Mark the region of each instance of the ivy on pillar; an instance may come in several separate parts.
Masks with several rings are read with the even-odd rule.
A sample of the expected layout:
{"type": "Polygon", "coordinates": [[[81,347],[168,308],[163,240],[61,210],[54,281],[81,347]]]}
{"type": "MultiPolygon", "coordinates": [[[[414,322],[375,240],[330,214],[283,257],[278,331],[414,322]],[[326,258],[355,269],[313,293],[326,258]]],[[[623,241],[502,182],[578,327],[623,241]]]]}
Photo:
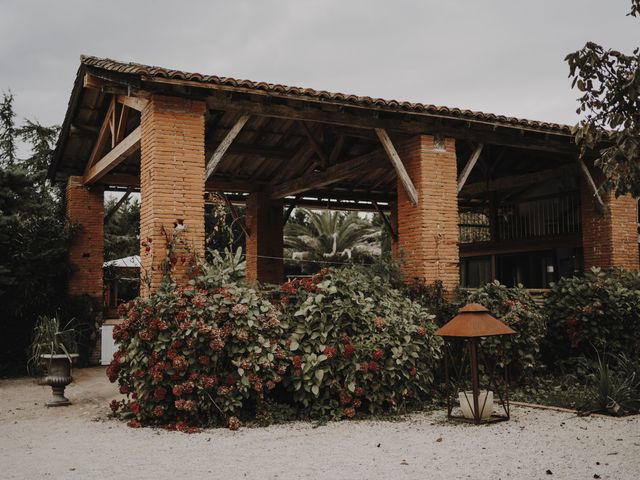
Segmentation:
{"type": "Polygon", "coordinates": [[[82,296],[87,295],[102,304],[103,286],[104,240],[104,191],[102,185],[95,185],[89,188],[85,187],[80,176],[69,176],[66,191],[66,214],[69,221],[76,229],[69,250],[68,256],[72,271],[69,279],[68,288],[68,296],[82,296]]]}
{"type": "Polygon", "coordinates": [[[418,201],[416,206],[411,202],[402,184],[398,181],[397,221],[398,227],[398,247],[406,279],[420,278],[430,283],[439,279],[451,293],[459,284],[459,226],[457,192],[457,166],[455,146],[455,140],[450,138],[440,139],[426,135],[417,135],[398,145],[398,153],[418,193],[418,201]]]}
{"type": "Polygon", "coordinates": [[[248,234],[246,241],[246,277],[248,281],[255,280],[262,283],[281,283],[284,277],[283,256],[283,200],[271,200],[268,195],[263,192],[253,192],[247,197],[246,206],[246,223],[248,234]]]}
{"type": "Polygon", "coordinates": [[[205,239],[204,222],[204,198],[205,172],[204,128],[206,108],[204,102],[174,97],[153,95],[141,113],[141,210],[140,217],[141,261],[141,291],[143,295],[154,291],[162,281],[165,265],[169,262],[173,279],[179,283],[187,283],[192,260],[203,255],[205,239]],[[171,241],[175,243],[171,256],[167,257],[171,241]]]}

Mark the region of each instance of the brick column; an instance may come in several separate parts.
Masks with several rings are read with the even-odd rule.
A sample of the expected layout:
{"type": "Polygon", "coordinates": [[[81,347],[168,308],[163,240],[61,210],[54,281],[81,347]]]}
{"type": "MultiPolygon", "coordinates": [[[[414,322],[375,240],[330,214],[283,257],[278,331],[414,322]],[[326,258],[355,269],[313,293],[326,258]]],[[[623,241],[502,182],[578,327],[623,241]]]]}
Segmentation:
{"type": "Polygon", "coordinates": [[[604,211],[599,211],[597,201],[593,195],[593,191],[586,182],[581,181],[581,204],[584,270],[588,271],[593,266],[605,268],[619,267],[629,270],[635,270],[640,268],[640,259],[638,247],[637,218],[637,201],[628,195],[617,198],[613,192],[602,193],[602,198],[605,204],[604,211]]]}
{"type": "Polygon", "coordinates": [[[172,273],[174,279],[179,282],[187,282],[190,260],[194,256],[202,256],[204,249],[204,170],[205,164],[204,141],[204,120],[205,106],[203,102],[173,97],[153,96],[143,111],[141,117],[142,134],[141,143],[141,202],[140,225],[141,253],[141,293],[148,294],[147,283],[154,292],[162,278],[162,263],[167,257],[168,240],[175,239],[176,231],[183,228],[179,236],[180,241],[174,251],[172,273]],[[181,222],[177,230],[175,225],[181,222]]]}
{"type": "Polygon", "coordinates": [[[453,291],[459,284],[459,228],[457,190],[457,170],[455,144],[455,139],[444,139],[438,142],[432,136],[418,135],[398,145],[398,152],[418,192],[418,205],[414,206],[409,200],[400,181],[398,181],[398,226],[399,248],[407,281],[415,277],[422,278],[429,283],[440,279],[449,291],[453,291]]]}
{"type": "Polygon", "coordinates": [[[246,280],[256,280],[262,283],[280,283],[284,280],[283,255],[283,200],[270,200],[264,192],[254,192],[247,197],[246,206],[246,225],[249,231],[249,235],[246,239],[246,280]],[[278,257],[276,258],[263,258],[265,257],[278,257]]]}
{"type": "Polygon", "coordinates": [[[73,296],[87,295],[97,300],[102,304],[103,286],[104,238],[104,191],[102,185],[95,185],[87,189],[82,185],[82,177],[72,175],[68,180],[66,190],[66,214],[70,222],[77,225],[78,229],[73,238],[68,257],[73,270],[70,277],[68,287],[68,295],[73,296]]]}

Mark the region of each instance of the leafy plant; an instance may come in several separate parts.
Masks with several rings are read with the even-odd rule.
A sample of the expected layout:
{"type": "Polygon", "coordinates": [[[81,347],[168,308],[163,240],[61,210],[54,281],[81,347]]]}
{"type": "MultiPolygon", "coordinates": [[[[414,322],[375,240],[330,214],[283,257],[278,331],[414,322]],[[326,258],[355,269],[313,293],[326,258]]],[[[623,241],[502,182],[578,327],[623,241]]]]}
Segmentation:
{"type": "Polygon", "coordinates": [[[29,349],[30,353],[28,362],[30,370],[37,370],[42,360],[42,355],[54,355],[65,354],[71,362],[70,354],[77,353],[76,331],[73,326],[73,319],[63,324],[59,316],[50,317],[44,316],[40,316],[34,328],[32,342],[29,349]]]}
{"type": "MultiPolygon", "coordinates": [[[[638,165],[640,158],[640,48],[635,48],[630,56],[619,51],[605,48],[593,42],[587,42],[583,48],[566,56],[572,79],[572,87],[577,87],[581,94],[577,112],[586,114],[575,130],[576,143],[580,146],[582,154],[589,150],[594,150],[599,153],[595,163],[600,166],[618,194],[630,193],[637,197],[640,193],[640,169],[638,165]]],[[[632,0],[632,7],[629,16],[640,17],[640,0],[632,0]]]]}
{"type": "Polygon", "coordinates": [[[598,268],[594,268],[582,277],[564,278],[552,286],[545,299],[544,311],[548,321],[549,333],[545,340],[545,357],[553,364],[568,358],[582,355],[593,358],[594,347],[601,350],[605,344],[609,352],[613,354],[625,353],[629,355],[635,354],[640,346],[640,272],[612,271],[606,272],[598,268]]]}
{"type": "Polygon", "coordinates": [[[367,220],[361,217],[355,212],[322,211],[302,210],[304,218],[296,222],[290,222],[286,224],[284,234],[284,244],[287,252],[292,258],[310,262],[305,264],[305,271],[317,271],[312,262],[342,263],[354,260],[370,259],[380,253],[379,244],[381,229],[373,225],[367,220]]]}
{"type": "Polygon", "coordinates": [[[587,408],[596,411],[601,411],[617,416],[640,412],[640,363],[636,360],[632,361],[624,355],[613,356],[605,354],[601,356],[598,352],[597,360],[591,368],[587,383],[587,408]]]}
{"type": "Polygon", "coordinates": [[[529,378],[535,373],[540,364],[540,343],[546,332],[546,323],[540,309],[526,289],[521,286],[509,288],[494,281],[472,292],[463,292],[460,299],[461,303],[478,303],[484,306],[497,318],[515,330],[517,334],[500,337],[491,337],[483,338],[481,342],[482,347],[495,357],[500,357],[502,353],[506,353],[510,376],[514,380],[529,378]]]}
{"type": "Polygon", "coordinates": [[[291,374],[285,377],[285,386],[293,391],[293,399],[314,416],[329,418],[351,418],[361,411],[377,414],[382,411],[393,411],[407,406],[419,399],[428,397],[440,356],[441,339],[432,335],[435,330],[432,314],[418,304],[406,298],[401,291],[394,288],[364,267],[353,266],[340,269],[324,270],[314,277],[290,281],[281,286],[282,301],[285,316],[290,324],[289,348],[293,353],[291,374]]]}
{"type": "Polygon", "coordinates": [[[113,407],[134,416],[132,426],[143,424],[159,425],[189,431],[193,426],[225,424],[237,429],[238,416],[255,417],[262,407],[266,395],[280,384],[289,364],[288,355],[283,339],[286,326],[276,308],[256,290],[242,284],[230,284],[224,287],[209,289],[202,285],[179,288],[169,283],[147,298],[139,298],[121,308],[126,320],[114,329],[114,339],[121,345],[107,371],[110,381],[119,383],[121,393],[127,394],[128,402],[113,407]]]}

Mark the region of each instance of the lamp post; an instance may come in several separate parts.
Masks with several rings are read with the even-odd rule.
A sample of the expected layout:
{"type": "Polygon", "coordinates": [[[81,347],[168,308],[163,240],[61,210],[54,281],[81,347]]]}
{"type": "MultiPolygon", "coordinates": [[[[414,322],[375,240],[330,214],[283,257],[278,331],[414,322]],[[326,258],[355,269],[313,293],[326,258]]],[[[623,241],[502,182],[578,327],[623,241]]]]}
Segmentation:
{"type": "MultiPolygon", "coordinates": [[[[503,364],[504,370],[503,385],[499,384],[496,372],[498,365],[497,359],[492,359],[480,349],[480,339],[485,337],[510,335],[516,332],[489,313],[488,309],[476,302],[463,306],[454,318],[437,330],[435,334],[443,337],[445,341],[445,377],[447,396],[448,419],[472,421],[476,424],[508,420],[510,417],[507,368],[503,364]],[[503,408],[504,414],[492,414],[493,393],[488,390],[482,393],[480,388],[480,367],[484,367],[484,372],[487,376],[489,386],[493,386],[503,408]],[[452,395],[458,392],[463,415],[453,415],[453,406],[452,395]],[[470,378],[472,401],[469,400],[465,386],[470,378]],[[470,367],[470,375],[466,376],[468,367],[470,367]],[[449,370],[453,367],[453,377],[449,370]],[[481,406],[481,395],[484,395],[481,406]]],[[[501,353],[504,361],[504,348],[501,353]]]]}

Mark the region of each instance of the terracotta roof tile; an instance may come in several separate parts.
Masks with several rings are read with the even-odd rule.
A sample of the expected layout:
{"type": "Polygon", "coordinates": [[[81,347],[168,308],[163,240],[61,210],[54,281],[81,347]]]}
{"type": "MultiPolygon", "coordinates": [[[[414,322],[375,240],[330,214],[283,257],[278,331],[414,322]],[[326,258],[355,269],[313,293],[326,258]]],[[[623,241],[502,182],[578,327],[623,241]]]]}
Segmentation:
{"type": "Polygon", "coordinates": [[[113,72],[137,75],[153,78],[173,79],[233,87],[237,87],[264,92],[299,97],[314,100],[327,100],[355,106],[383,108],[395,111],[430,114],[446,115],[463,120],[494,122],[508,126],[530,128],[552,133],[571,134],[570,126],[555,123],[536,121],[449,107],[418,103],[403,102],[350,94],[328,92],[305,88],[276,84],[194,73],[134,63],[125,63],[106,58],[101,58],[82,55],[81,64],[113,72]]]}

